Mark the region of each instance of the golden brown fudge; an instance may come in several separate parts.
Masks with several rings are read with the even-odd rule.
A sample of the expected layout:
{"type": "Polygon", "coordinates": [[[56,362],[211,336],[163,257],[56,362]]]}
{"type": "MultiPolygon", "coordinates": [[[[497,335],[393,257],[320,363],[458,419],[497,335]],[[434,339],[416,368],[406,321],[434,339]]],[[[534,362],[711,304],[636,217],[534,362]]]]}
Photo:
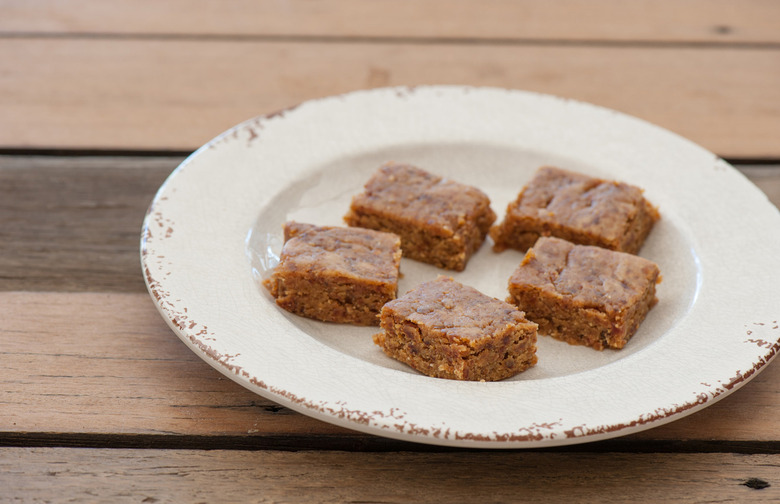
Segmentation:
{"type": "Polygon", "coordinates": [[[420,285],[397,299],[386,304],[381,311],[381,326],[385,331],[374,336],[374,341],[388,355],[429,376],[461,380],[492,381],[508,378],[536,364],[536,324],[528,321],[522,312],[512,305],[485,295],[475,289],[461,284],[448,277],[439,278],[420,285]]]}
{"type": "Polygon", "coordinates": [[[495,252],[510,248],[524,251],[533,245],[540,236],[555,236],[579,244],[600,246],[608,249],[632,253],[637,253],[659,216],[657,209],[644,199],[641,188],[620,182],[604,180],[552,167],[542,167],[514,201],[508,205],[505,217],[501,224],[493,227],[490,232],[495,252]]]}
{"type": "Polygon", "coordinates": [[[479,249],[496,217],[490,206],[490,199],[478,189],[436,176],[418,168],[408,165],[389,163],[382,166],[366,184],[364,192],[354,197],[349,212],[344,218],[348,225],[391,232],[401,236],[403,256],[442,267],[462,272],[473,253],[479,249]]]}
{"type": "Polygon", "coordinates": [[[658,265],[653,262],[635,255],[590,246],[576,245],[558,238],[542,237],[530,248],[507,284],[510,296],[507,300],[526,312],[528,318],[538,324],[539,332],[572,344],[586,345],[598,350],[622,348],[636,331],[648,312],[657,302],[655,287],[660,280],[658,265]]]}
{"type": "Polygon", "coordinates": [[[264,282],[279,306],[293,313],[306,317],[324,321],[362,325],[378,325],[381,306],[396,297],[401,254],[399,237],[393,234],[364,229],[340,227],[322,227],[292,222],[285,224],[285,243],[280,256],[280,261],[269,278],[264,282]]]}

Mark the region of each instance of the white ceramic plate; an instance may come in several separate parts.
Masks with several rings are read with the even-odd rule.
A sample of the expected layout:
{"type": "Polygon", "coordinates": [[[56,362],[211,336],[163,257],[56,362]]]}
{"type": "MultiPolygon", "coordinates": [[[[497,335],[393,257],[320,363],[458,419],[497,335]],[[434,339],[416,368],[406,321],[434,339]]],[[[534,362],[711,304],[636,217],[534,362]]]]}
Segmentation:
{"type": "MultiPolygon", "coordinates": [[[[524,92],[487,88],[425,87],[371,90],[307,102],[295,108],[244,122],[212,140],[182,163],[159,190],[146,217],[141,243],[142,262],[149,291],[172,329],[201,358],[244,387],[302,413],[357,430],[398,439],[443,445],[497,448],[552,446],[604,439],[661,425],[707,406],[742,386],[770,361],[780,346],[777,248],[780,243],[780,214],[760,191],[717,156],[665,130],[616,112],[575,101],[524,92]],[[340,226],[350,201],[379,165],[389,160],[408,162],[486,191],[499,217],[539,165],[547,164],[639,185],[663,215],[640,254],[659,263],[664,278],[658,289],[659,302],[624,350],[599,352],[540,337],[537,366],[515,378],[496,383],[462,382],[425,377],[385,356],[370,340],[376,329],[323,323],[294,316],[278,308],[260,283],[280,249],[282,224],[287,219],[340,226]]],[[[506,296],[506,280],[523,255],[511,250],[496,255],[487,242],[463,272],[451,276],[501,300],[506,296]]],[[[404,258],[400,293],[445,271],[404,258]]]]}

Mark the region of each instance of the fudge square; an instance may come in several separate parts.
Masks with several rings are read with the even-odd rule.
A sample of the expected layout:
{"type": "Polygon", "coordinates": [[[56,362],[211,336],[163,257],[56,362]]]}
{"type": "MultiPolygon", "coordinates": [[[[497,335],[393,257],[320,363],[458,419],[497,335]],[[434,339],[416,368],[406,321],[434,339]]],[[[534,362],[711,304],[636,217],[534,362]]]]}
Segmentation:
{"type": "Polygon", "coordinates": [[[508,281],[509,297],[507,301],[517,305],[529,319],[538,324],[540,334],[547,334],[568,343],[589,346],[597,350],[622,348],[636,331],[648,312],[657,302],[655,287],[660,280],[658,265],[653,262],[635,255],[613,251],[593,246],[576,245],[564,240],[552,237],[542,237],[528,250],[523,260],[508,281]]]}
{"type": "Polygon", "coordinates": [[[622,182],[604,180],[552,167],[542,167],[514,201],[509,204],[503,221],[489,231],[496,251],[512,248],[524,251],[533,245],[540,236],[555,236],[578,244],[599,246],[609,249],[636,254],[659,217],[658,211],[643,196],[642,189],[622,182]]]}
{"type": "Polygon", "coordinates": [[[396,297],[401,255],[400,238],[394,234],[364,229],[340,227],[322,227],[288,221],[284,228],[285,243],[280,255],[280,261],[264,284],[280,307],[298,315],[323,321],[361,325],[379,325],[379,313],[383,305],[396,297]]]}
{"type": "Polygon", "coordinates": [[[388,355],[429,376],[442,378],[477,381],[494,381],[514,376],[537,363],[536,350],[537,326],[525,318],[523,313],[512,305],[485,295],[471,287],[465,286],[448,277],[440,277],[422,284],[397,299],[386,304],[381,310],[381,326],[385,331],[374,336],[374,341],[388,355]]]}
{"type": "Polygon", "coordinates": [[[442,178],[410,165],[387,163],[381,167],[365,185],[364,192],[354,197],[349,211],[344,219],[348,225],[385,231],[397,234],[401,237],[403,256],[451,270],[462,271],[473,253],[479,249],[496,217],[490,206],[490,199],[479,189],[442,178]]]}

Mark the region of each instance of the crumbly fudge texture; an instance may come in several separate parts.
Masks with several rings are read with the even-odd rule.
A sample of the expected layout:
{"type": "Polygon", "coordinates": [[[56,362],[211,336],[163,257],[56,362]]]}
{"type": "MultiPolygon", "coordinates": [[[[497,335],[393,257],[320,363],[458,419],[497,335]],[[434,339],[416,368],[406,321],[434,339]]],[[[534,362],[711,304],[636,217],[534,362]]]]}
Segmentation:
{"type": "Polygon", "coordinates": [[[604,248],[636,254],[659,217],[657,209],[644,199],[641,188],[620,182],[599,179],[553,167],[542,167],[514,201],[509,204],[503,221],[489,231],[496,251],[512,248],[524,251],[533,245],[540,236],[555,236],[578,244],[599,246],[604,248]]]}
{"type": "Polygon", "coordinates": [[[657,302],[655,286],[660,280],[659,268],[654,262],[631,254],[613,251],[593,246],[576,245],[558,238],[542,237],[528,252],[508,282],[509,301],[525,311],[527,317],[539,325],[539,332],[572,344],[585,345],[598,350],[623,348],[645,318],[648,312],[657,302]]]}
{"type": "Polygon", "coordinates": [[[396,297],[401,255],[400,238],[394,234],[365,229],[338,227],[322,227],[292,222],[285,224],[285,243],[280,256],[280,261],[269,278],[264,283],[280,307],[298,315],[323,321],[361,325],[379,325],[379,314],[383,305],[396,297]]]}
{"type": "Polygon", "coordinates": [[[496,217],[490,206],[490,199],[479,189],[446,179],[409,165],[389,163],[382,166],[367,183],[363,192],[353,198],[350,209],[345,219],[348,225],[391,232],[401,236],[403,256],[452,270],[462,271],[473,253],[479,249],[496,217]]]}
{"type": "Polygon", "coordinates": [[[374,336],[374,341],[388,355],[429,376],[459,380],[492,381],[508,378],[536,364],[536,324],[529,322],[515,306],[485,295],[475,289],[461,284],[448,277],[440,277],[435,280],[424,283],[383,307],[381,314],[381,326],[385,331],[374,336]]]}

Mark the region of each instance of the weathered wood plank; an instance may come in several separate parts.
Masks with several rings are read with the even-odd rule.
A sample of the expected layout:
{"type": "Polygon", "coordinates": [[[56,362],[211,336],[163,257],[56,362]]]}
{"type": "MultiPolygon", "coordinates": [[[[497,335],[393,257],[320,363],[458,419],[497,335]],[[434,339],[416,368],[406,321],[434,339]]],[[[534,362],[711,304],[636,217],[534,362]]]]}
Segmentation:
{"type": "Polygon", "coordinates": [[[258,114],[267,113],[310,99],[359,89],[396,85],[451,84],[516,88],[569,97],[613,108],[645,119],[676,132],[725,157],[756,158],[780,158],[780,109],[772,105],[780,102],[780,49],[756,48],[727,48],[635,47],[514,44],[447,44],[245,41],[13,38],[0,40],[0,148],[155,149],[192,150],[234,124],[258,114]]]}
{"type": "Polygon", "coordinates": [[[97,291],[145,292],[138,253],[141,228],[145,212],[157,189],[183,158],[177,157],[144,158],[98,157],[59,158],[47,157],[0,156],[0,290],[97,291]]]}
{"type": "MultiPolygon", "coordinates": [[[[246,438],[272,436],[338,436],[348,439],[359,435],[279,407],[232,382],[200,360],[181,343],[159,316],[149,296],[142,294],[68,293],[40,293],[0,292],[0,312],[3,316],[0,332],[0,434],[36,433],[158,435],[241,436],[246,438]]],[[[771,364],[741,390],[693,415],[633,437],[637,440],[676,440],[780,442],[780,366],[771,364]]]]}
{"type": "MultiPolygon", "coordinates": [[[[0,291],[42,291],[145,292],[138,256],[141,224],[146,210],[159,186],[181,161],[183,157],[90,157],[0,156],[0,291]]],[[[739,168],[765,192],[774,204],[780,206],[780,165],[745,166],[739,168]]]]}
{"type": "Polygon", "coordinates": [[[339,0],[324,2],[305,0],[236,0],[193,3],[187,0],[116,0],[109,2],[74,0],[65,3],[54,0],[5,0],[0,21],[0,33],[31,33],[179,34],[248,36],[408,37],[427,38],[605,41],[716,42],[735,43],[780,42],[780,6],[771,0],[690,0],[671,2],[660,0],[561,0],[542,2],[531,0],[373,0],[339,0]]]}
{"type": "Polygon", "coordinates": [[[468,503],[479,502],[557,502],[561,501],[641,503],[652,502],[767,502],[780,500],[780,455],[673,454],[481,452],[467,453],[380,453],[150,450],[40,449],[0,448],[0,485],[9,500],[44,502],[240,502],[258,499],[263,502],[380,502],[387,503],[428,502],[468,503]]]}
{"type": "Polygon", "coordinates": [[[305,434],[312,430],[324,434],[344,431],[280,408],[239,386],[215,371],[186,348],[167,326],[146,294],[60,294],[0,292],[0,313],[4,314],[0,334],[0,357],[2,361],[0,401],[0,432],[49,432],[134,434],[257,435],[305,434]]]}

